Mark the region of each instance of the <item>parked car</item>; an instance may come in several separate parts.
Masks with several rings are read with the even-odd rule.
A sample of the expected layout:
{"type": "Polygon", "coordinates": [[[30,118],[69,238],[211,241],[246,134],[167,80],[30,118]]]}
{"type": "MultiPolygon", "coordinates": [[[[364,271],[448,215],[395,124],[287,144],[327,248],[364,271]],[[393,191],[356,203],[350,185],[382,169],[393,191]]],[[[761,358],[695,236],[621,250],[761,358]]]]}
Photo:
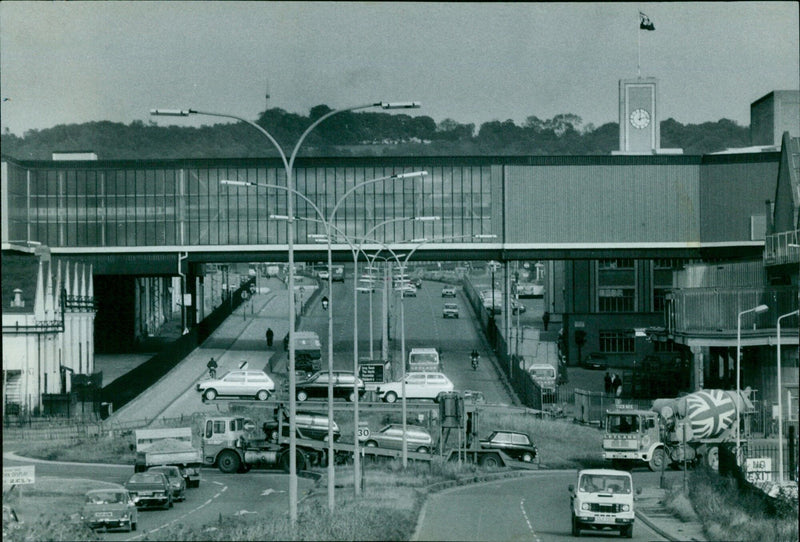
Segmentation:
{"type": "Polygon", "coordinates": [[[606,370],[609,366],[607,357],[601,353],[593,352],[588,355],[582,362],[582,366],[587,369],[600,370],[606,370]]]}
{"type": "MultiPolygon", "coordinates": [[[[402,449],[403,435],[403,429],[402,424],[391,424],[386,426],[376,433],[371,433],[365,442],[365,446],[372,447],[378,447],[390,449],[402,449]]],[[[407,449],[421,453],[429,453],[433,447],[433,439],[428,431],[421,427],[410,425],[406,425],[406,435],[407,449]]]]}
{"type": "MultiPolygon", "coordinates": [[[[338,440],[340,436],[340,429],[335,421],[329,422],[329,418],[325,415],[311,412],[297,412],[295,418],[297,437],[310,439],[327,441],[329,425],[332,424],[333,436],[334,441],[338,440]]],[[[267,421],[261,426],[267,439],[273,441],[278,441],[278,421],[277,419],[267,421]]],[[[289,437],[289,419],[287,410],[283,408],[283,437],[289,437]]]]}
{"type": "Polygon", "coordinates": [[[443,318],[459,318],[459,306],[455,303],[445,303],[443,309],[443,318]]]}
{"type": "Polygon", "coordinates": [[[444,286],[441,291],[441,297],[456,297],[457,295],[457,291],[455,286],[444,286]]]}
{"type": "Polygon", "coordinates": [[[537,454],[537,449],[527,434],[521,432],[509,431],[495,431],[490,434],[488,438],[480,441],[481,448],[488,449],[497,449],[501,450],[511,457],[520,461],[529,462],[533,461],[537,454]]]}
{"type": "Polygon", "coordinates": [[[185,501],[186,495],[186,483],[178,466],[165,466],[159,466],[151,467],[146,470],[149,472],[162,472],[167,478],[171,487],[173,501],[185,501]]]}
{"type": "Polygon", "coordinates": [[[138,520],[138,509],[127,489],[121,488],[111,488],[107,489],[97,489],[88,491],[81,511],[81,520],[91,529],[103,528],[107,530],[112,529],[123,529],[127,531],[136,531],[138,520]]]}
{"type": "Polygon", "coordinates": [[[148,472],[146,471],[133,474],[124,485],[130,494],[135,505],[140,508],[147,507],[159,506],[165,509],[171,508],[173,504],[172,494],[168,479],[163,473],[157,472],[148,472]]]}
{"type": "Polygon", "coordinates": [[[241,370],[229,371],[223,378],[203,380],[196,384],[196,390],[202,395],[203,399],[211,401],[220,396],[247,397],[253,397],[261,401],[266,401],[275,389],[275,385],[271,378],[263,371],[241,370]]]}
{"type": "MultiPolygon", "coordinates": [[[[414,372],[406,375],[405,380],[405,391],[407,399],[430,399],[438,402],[438,397],[441,393],[453,391],[454,387],[452,382],[443,373],[435,372],[414,372]]],[[[400,397],[402,397],[402,381],[397,381],[380,385],[378,389],[379,398],[388,403],[394,403],[400,397]]]]}
{"type": "MultiPolygon", "coordinates": [[[[313,374],[306,378],[296,381],[296,397],[298,401],[302,402],[311,397],[320,397],[327,398],[328,394],[329,372],[324,370],[313,374]]],[[[334,397],[345,397],[348,401],[353,402],[355,398],[354,388],[355,380],[358,380],[359,398],[365,393],[365,387],[364,383],[361,379],[357,379],[352,371],[333,371],[333,391],[334,397]]]]}

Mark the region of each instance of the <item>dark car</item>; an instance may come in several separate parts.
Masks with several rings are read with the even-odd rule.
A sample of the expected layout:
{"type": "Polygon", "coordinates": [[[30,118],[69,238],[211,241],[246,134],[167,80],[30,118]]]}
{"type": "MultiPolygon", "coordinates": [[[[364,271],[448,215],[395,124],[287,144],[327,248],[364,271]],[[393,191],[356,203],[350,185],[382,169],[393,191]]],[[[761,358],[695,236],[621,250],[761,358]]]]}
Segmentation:
{"type": "Polygon", "coordinates": [[[172,493],[168,479],[162,472],[140,472],[132,475],[124,485],[131,495],[132,498],[137,507],[152,507],[159,506],[165,509],[171,508],[173,505],[172,493]]]}
{"type": "Polygon", "coordinates": [[[421,278],[412,278],[410,281],[410,283],[418,289],[421,288],[422,284],[422,282],[421,278]]]}
{"type": "Polygon", "coordinates": [[[169,482],[172,493],[172,497],[174,501],[184,501],[186,497],[186,483],[179,467],[175,466],[156,466],[148,468],[147,472],[161,472],[166,476],[169,482]]]}
{"type": "Polygon", "coordinates": [[[587,369],[598,370],[604,370],[609,368],[607,357],[601,353],[594,352],[589,354],[582,362],[582,366],[587,369]]]}
{"type": "Polygon", "coordinates": [[[81,519],[91,529],[103,528],[107,530],[114,528],[124,529],[128,531],[136,531],[138,520],[138,510],[129,492],[123,488],[111,488],[107,489],[97,489],[88,491],[85,497],[85,501],[81,511],[81,519]]]}
{"type": "Polygon", "coordinates": [[[526,462],[531,462],[537,455],[537,449],[530,439],[528,435],[524,433],[511,431],[495,431],[486,439],[480,441],[481,448],[488,449],[496,449],[501,450],[512,458],[526,462]]]}
{"type": "MultiPolygon", "coordinates": [[[[296,399],[301,402],[311,397],[317,397],[328,398],[328,393],[329,373],[326,371],[320,371],[296,382],[296,399]]],[[[355,380],[358,381],[359,398],[365,393],[365,387],[364,382],[354,376],[353,371],[333,371],[333,391],[334,397],[341,397],[345,398],[349,401],[353,402],[355,398],[354,387],[355,380]]]]}

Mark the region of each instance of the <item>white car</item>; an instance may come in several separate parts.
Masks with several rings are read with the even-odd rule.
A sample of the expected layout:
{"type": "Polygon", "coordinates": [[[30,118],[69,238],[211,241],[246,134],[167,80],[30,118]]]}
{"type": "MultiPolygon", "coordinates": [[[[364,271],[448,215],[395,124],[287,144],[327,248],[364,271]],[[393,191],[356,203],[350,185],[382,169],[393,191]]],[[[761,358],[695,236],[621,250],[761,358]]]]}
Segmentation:
{"type": "MultiPolygon", "coordinates": [[[[454,388],[453,384],[445,374],[438,372],[414,372],[406,375],[405,380],[405,391],[407,399],[428,399],[437,401],[439,394],[446,392],[452,392],[454,388]]],[[[379,398],[388,403],[394,403],[400,397],[402,397],[402,380],[381,385],[378,389],[379,398]]]]}
{"type": "Polygon", "coordinates": [[[405,297],[417,297],[417,289],[411,284],[404,284],[395,288],[398,293],[405,297]]]}
{"type": "Polygon", "coordinates": [[[330,276],[328,271],[326,270],[322,270],[318,272],[318,278],[323,280],[327,280],[329,277],[330,276]]]}
{"type": "Polygon", "coordinates": [[[197,383],[196,390],[202,395],[203,399],[211,401],[220,396],[253,397],[261,401],[266,401],[276,388],[272,379],[264,371],[242,370],[236,370],[230,372],[218,379],[203,380],[197,383]]]}

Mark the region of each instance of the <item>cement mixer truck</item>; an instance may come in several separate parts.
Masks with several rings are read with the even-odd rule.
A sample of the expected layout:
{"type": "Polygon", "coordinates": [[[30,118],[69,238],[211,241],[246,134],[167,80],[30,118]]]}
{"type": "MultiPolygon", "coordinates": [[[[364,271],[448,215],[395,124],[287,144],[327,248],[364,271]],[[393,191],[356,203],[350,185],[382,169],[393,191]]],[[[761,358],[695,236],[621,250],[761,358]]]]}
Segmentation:
{"type": "Polygon", "coordinates": [[[712,469],[717,470],[719,465],[719,445],[735,440],[737,409],[745,427],[749,427],[747,420],[754,407],[749,399],[750,389],[739,392],[732,390],[701,390],[676,398],[654,400],[651,410],[641,410],[618,407],[606,412],[603,442],[603,458],[618,467],[640,462],[646,463],[651,470],[659,470],[664,466],[680,467],[685,462],[692,465],[704,460],[712,469]]]}

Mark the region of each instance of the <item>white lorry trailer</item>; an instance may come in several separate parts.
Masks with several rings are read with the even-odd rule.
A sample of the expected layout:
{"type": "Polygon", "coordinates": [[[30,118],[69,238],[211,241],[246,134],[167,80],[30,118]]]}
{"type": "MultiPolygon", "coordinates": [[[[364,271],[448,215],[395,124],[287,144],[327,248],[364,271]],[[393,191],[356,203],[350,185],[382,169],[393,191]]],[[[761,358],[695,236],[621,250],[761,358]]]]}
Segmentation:
{"type": "Polygon", "coordinates": [[[188,427],[180,428],[144,429],[135,430],[136,450],[136,455],[134,468],[135,472],[146,471],[150,466],[171,465],[179,467],[188,487],[199,487],[200,481],[200,473],[199,469],[202,464],[202,451],[192,445],[192,429],[188,427]]]}

